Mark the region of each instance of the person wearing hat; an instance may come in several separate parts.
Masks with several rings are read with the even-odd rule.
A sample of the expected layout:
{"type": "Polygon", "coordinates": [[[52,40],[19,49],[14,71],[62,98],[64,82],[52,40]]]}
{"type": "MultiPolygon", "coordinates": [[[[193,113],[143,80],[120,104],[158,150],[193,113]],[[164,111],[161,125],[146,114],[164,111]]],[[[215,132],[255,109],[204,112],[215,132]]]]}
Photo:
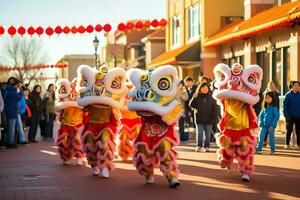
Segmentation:
{"type": "Polygon", "coordinates": [[[20,100],[21,100],[23,95],[20,88],[21,85],[19,80],[13,77],[12,77],[8,79],[8,84],[4,92],[4,98],[3,96],[4,102],[4,108],[7,120],[7,124],[6,143],[6,147],[9,148],[17,148],[17,146],[14,142],[14,138],[16,127],[16,123],[18,116],[19,111],[18,110],[18,104],[20,100]]]}
{"type": "Polygon", "coordinates": [[[300,99],[300,82],[298,81],[291,81],[289,86],[290,90],[285,96],[285,98],[283,104],[283,112],[286,119],[286,127],[287,131],[286,136],[286,144],[284,148],[288,150],[289,146],[291,135],[293,131],[293,127],[295,123],[296,130],[297,142],[297,148],[299,148],[300,142],[300,103],[299,105],[300,99]]]}

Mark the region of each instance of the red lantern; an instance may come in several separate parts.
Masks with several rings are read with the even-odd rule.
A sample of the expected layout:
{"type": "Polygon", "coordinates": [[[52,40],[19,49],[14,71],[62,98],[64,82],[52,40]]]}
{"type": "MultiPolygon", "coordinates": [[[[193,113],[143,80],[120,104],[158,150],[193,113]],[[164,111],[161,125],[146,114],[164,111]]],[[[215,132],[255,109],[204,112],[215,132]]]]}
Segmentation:
{"type": "Polygon", "coordinates": [[[47,27],[49,28],[46,28],[45,33],[49,36],[51,36],[54,32],[54,31],[51,27],[47,27]]]}
{"type": "Polygon", "coordinates": [[[165,27],[167,24],[168,23],[166,19],[165,20],[164,18],[160,20],[159,23],[159,24],[161,27],[165,27]]]}
{"type": "Polygon", "coordinates": [[[121,31],[125,31],[126,29],[126,25],[124,23],[120,23],[118,26],[118,30],[121,31]]]}
{"type": "Polygon", "coordinates": [[[151,21],[150,20],[146,20],[144,23],[144,27],[147,29],[149,29],[151,25],[151,21]]]}
{"type": "Polygon", "coordinates": [[[10,26],[8,30],[8,33],[12,36],[14,36],[16,33],[16,28],[14,26],[10,26]]]}
{"type": "Polygon", "coordinates": [[[99,24],[98,23],[95,27],[95,31],[100,32],[101,32],[102,28],[103,27],[99,24]]]}
{"type": "Polygon", "coordinates": [[[128,23],[127,21],[126,27],[129,31],[130,30],[134,28],[134,23],[133,23],[129,21],[128,23]]]}
{"type": "Polygon", "coordinates": [[[21,25],[18,29],[18,33],[22,36],[26,33],[26,29],[22,26],[21,25]]]}
{"type": "Polygon", "coordinates": [[[104,31],[106,32],[110,32],[112,28],[110,24],[105,24],[103,28],[104,31]]]}
{"type": "Polygon", "coordinates": [[[43,34],[44,30],[40,25],[38,28],[37,26],[36,32],[39,36],[43,34]]]}
{"type": "Polygon", "coordinates": [[[32,36],[35,32],[35,30],[31,25],[27,30],[28,34],[32,36]]]}
{"type": "Polygon", "coordinates": [[[135,25],[136,28],[139,29],[143,28],[143,23],[141,21],[137,21],[135,25]]]}
{"type": "Polygon", "coordinates": [[[94,27],[92,25],[88,25],[86,28],[86,32],[91,33],[94,31],[94,27]]]}
{"type": "Polygon", "coordinates": [[[3,27],[1,25],[0,27],[0,35],[4,34],[5,31],[3,27]]]}
{"type": "Polygon", "coordinates": [[[76,34],[78,31],[77,27],[75,26],[74,25],[71,29],[71,32],[74,34],[76,34]]]}
{"type": "Polygon", "coordinates": [[[86,31],[85,27],[81,25],[81,26],[78,27],[78,32],[82,34],[86,31]]]}
{"type": "Polygon", "coordinates": [[[62,33],[62,29],[61,26],[57,26],[54,31],[55,31],[56,34],[61,34],[62,33]]]}
{"type": "Polygon", "coordinates": [[[157,19],[154,19],[151,23],[151,25],[155,28],[159,26],[159,23],[157,19]]]}
{"type": "Polygon", "coordinates": [[[63,29],[63,31],[66,35],[67,34],[71,31],[69,27],[67,26],[66,25],[63,29]]]}

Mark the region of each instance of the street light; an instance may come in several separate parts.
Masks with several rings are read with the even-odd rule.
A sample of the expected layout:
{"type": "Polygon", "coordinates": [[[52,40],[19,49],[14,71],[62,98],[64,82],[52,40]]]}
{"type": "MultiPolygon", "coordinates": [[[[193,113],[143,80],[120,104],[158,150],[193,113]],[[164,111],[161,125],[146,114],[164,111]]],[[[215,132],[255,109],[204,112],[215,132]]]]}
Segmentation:
{"type": "Polygon", "coordinates": [[[97,64],[98,63],[97,60],[98,62],[97,55],[97,50],[99,43],[99,41],[96,35],[94,41],[93,39],[93,44],[95,48],[95,67],[97,68],[98,67],[97,64]]]}

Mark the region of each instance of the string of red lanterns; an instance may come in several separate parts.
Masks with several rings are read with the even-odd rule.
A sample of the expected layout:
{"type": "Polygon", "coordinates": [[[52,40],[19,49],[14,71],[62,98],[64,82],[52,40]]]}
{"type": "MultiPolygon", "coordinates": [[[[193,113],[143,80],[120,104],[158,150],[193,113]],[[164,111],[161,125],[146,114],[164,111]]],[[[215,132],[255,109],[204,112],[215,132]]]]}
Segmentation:
{"type": "Polygon", "coordinates": [[[55,65],[41,65],[31,66],[15,67],[4,66],[0,66],[0,71],[4,71],[21,70],[26,70],[24,71],[33,70],[49,68],[65,68],[69,66],[66,64],[57,64],[55,65]]]}
{"type": "MultiPolygon", "coordinates": [[[[59,35],[63,33],[65,34],[69,34],[70,33],[75,34],[79,33],[80,34],[97,32],[101,32],[102,30],[107,33],[108,33],[112,30],[112,26],[108,23],[104,25],[103,26],[99,24],[98,24],[94,26],[93,25],[83,26],[84,25],[68,27],[70,26],[66,26],[62,27],[60,26],[52,27],[48,26],[47,28],[44,28],[40,26],[36,27],[31,26],[27,28],[22,26],[18,27],[11,26],[7,29],[7,33],[11,36],[18,34],[22,36],[26,34],[32,36],[35,34],[39,36],[43,35],[44,34],[48,35],[49,37],[55,34],[59,35]]],[[[129,21],[126,23],[119,23],[117,27],[118,31],[130,31],[134,29],[140,30],[140,29],[144,28],[148,29],[152,27],[155,28],[159,28],[159,27],[164,29],[167,25],[168,23],[166,19],[163,19],[159,20],[155,19],[151,21],[149,20],[144,20],[146,21],[139,20],[135,22],[131,21],[129,21]]],[[[0,25],[0,36],[4,34],[6,31],[4,27],[0,25]]]]}

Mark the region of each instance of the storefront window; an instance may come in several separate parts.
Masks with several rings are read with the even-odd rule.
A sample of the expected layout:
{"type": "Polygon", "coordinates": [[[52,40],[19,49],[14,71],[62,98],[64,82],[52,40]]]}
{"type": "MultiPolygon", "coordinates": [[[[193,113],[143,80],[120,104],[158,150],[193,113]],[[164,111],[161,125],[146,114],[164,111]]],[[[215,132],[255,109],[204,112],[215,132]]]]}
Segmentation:
{"type": "Polygon", "coordinates": [[[257,61],[257,65],[259,65],[263,70],[263,75],[262,86],[261,91],[264,91],[266,89],[267,85],[270,80],[270,70],[269,53],[267,52],[258,52],[256,55],[257,61]]]}
{"type": "Polygon", "coordinates": [[[195,4],[195,5],[190,7],[189,10],[188,14],[189,16],[189,26],[188,35],[189,41],[193,41],[198,39],[200,34],[200,8],[199,4],[195,4]]]}
{"type": "Polygon", "coordinates": [[[172,20],[172,30],[173,34],[172,47],[175,48],[179,47],[180,45],[180,16],[175,16],[177,17],[173,17],[172,20]]]}
{"type": "Polygon", "coordinates": [[[238,64],[244,65],[244,56],[236,56],[238,57],[234,57],[227,59],[222,59],[222,61],[223,63],[228,65],[230,67],[235,63],[240,63],[238,64]]]}
{"type": "Polygon", "coordinates": [[[275,49],[277,50],[272,53],[272,63],[273,61],[272,68],[272,79],[277,82],[278,88],[279,91],[281,95],[284,95],[288,90],[288,86],[290,79],[290,48],[288,47],[283,47],[285,48],[275,49]]]}

